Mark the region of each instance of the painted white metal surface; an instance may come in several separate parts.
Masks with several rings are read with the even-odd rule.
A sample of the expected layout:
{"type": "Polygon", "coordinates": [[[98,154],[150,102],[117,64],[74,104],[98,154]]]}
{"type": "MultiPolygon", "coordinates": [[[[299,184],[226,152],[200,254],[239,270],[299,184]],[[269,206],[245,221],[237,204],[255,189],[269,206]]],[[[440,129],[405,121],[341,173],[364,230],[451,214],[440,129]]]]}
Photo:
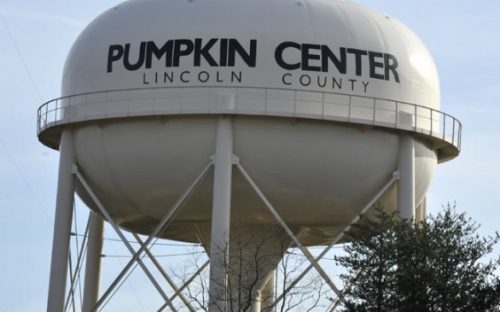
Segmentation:
{"type": "Polygon", "coordinates": [[[89,229],[86,260],[83,298],[82,311],[85,312],[92,312],[98,300],[99,296],[102,252],[103,244],[104,221],[97,213],[92,213],[89,220],[89,229]]]}
{"type": "Polygon", "coordinates": [[[73,142],[72,132],[69,130],[62,133],[60,158],[59,165],[59,171],[56,204],[51,262],[47,311],[63,311],[66,287],[67,272],[68,268],[67,264],[69,252],[69,246],[73,211],[74,189],[74,179],[72,170],[75,163],[75,152],[73,142]]]}
{"type": "Polygon", "coordinates": [[[93,121],[101,121],[112,118],[126,118],[173,115],[177,116],[198,114],[203,115],[233,114],[255,116],[276,116],[324,120],[410,131],[425,139],[435,141],[439,160],[445,161],[455,157],[460,150],[461,126],[460,122],[449,114],[424,106],[399,101],[337,93],[329,93],[294,90],[255,88],[213,88],[148,88],[80,94],[59,98],[43,104],[38,111],[38,133],[41,141],[47,145],[57,149],[61,127],[71,124],[93,121]],[[225,98],[226,105],[220,105],[220,98],[225,98]]]}
{"type": "Polygon", "coordinates": [[[209,312],[226,311],[228,275],[227,265],[229,261],[230,228],[231,218],[231,206],[233,155],[233,129],[232,118],[228,116],[222,116],[218,118],[217,124],[214,160],[214,169],[213,192],[212,214],[210,248],[209,252],[210,254],[209,298],[209,312]]]}
{"type": "MultiPolygon", "coordinates": [[[[220,114],[234,114],[234,151],[285,220],[292,226],[305,228],[304,244],[323,243],[336,235],[336,231],[355,215],[398,166],[401,133],[411,133],[415,138],[415,201],[420,202],[428,188],[436,163],[457,156],[460,143],[460,122],[439,110],[439,84],[433,60],[416,35],[398,21],[381,13],[348,1],[326,0],[288,1],[241,0],[185,1],[146,0],[126,2],[102,14],[85,29],[72,48],[65,67],[61,99],[43,106],[39,112],[39,135],[42,142],[53,147],[57,146],[61,129],[73,126],[77,162],[99,197],[121,227],[147,234],[215,152],[216,121],[220,114]]],[[[188,241],[197,239],[189,227],[195,227],[208,236],[211,218],[210,207],[212,184],[207,179],[200,187],[163,236],[188,241]]],[[[250,188],[241,177],[234,174],[232,215],[246,222],[269,222],[264,208],[255,201],[250,188]]],[[[381,201],[389,211],[396,208],[396,191],[392,188],[381,201]]],[[[96,210],[83,193],[84,200],[96,210]]]]}
{"type": "Polygon", "coordinates": [[[415,218],[416,207],[415,194],[415,150],[414,139],[408,135],[401,135],[400,140],[400,147],[398,159],[398,169],[399,179],[398,183],[397,206],[401,217],[410,220],[415,218]]]}
{"type": "Polygon", "coordinates": [[[69,95],[108,90],[117,90],[156,86],[181,87],[251,87],[346,93],[419,104],[439,110],[439,83],[433,60],[419,38],[403,24],[385,14],[349,1],[327,0],[290,1],[284,0],[244,0],[182,1],[149,0],[124,2],[95,19],[77,39],[68,57],[64,72],[62,94],[69,95]],[[336,67],[334,57],[341,63],[336,67]]]}
{"type": "MultiPolygon", "coordinates": [[[[423,202],[437,163],[456,157],[460,151],[461,123],[439,109],[439,81],[432,58],[416,35],[394,18],[349,1],[333,0],[213,0],[209,1],[161,0],[126,1],[99,16],[81,34],[70,51],[64,71],[61,97],[43,104],[38,111],[38,133],[40,141],[56,150],[61,145],[61,161],[48,311],[60,311],[64,294],[65,269],[67,254],[73,184],[70,166],[78,165],[76,190],[91,209],[104,215],[134,256],[96,304],[105,299],[136,260],[155,236],[194,242],[201,240],[211,250],[211,281],[217,280],[221,287],[210,286],[210,311],[217,310],[216,300],[224,301],[226,275],[222,264],[235,262],[231,255],[216,253],[229,242],[230,225],[237,223],[251,230],[245,239],[262,238],[268,229],[283,228],[308,257],[312,265],[338,294],[338,289],[304,246],[335,243],[343,236],[342,231],[368,209],[375,198],[389,211],[400,209],[402,217],[414,217],[416,204],[423,202]],[[122,229],[152,235],[136,253],[124,238],[122,229]],[[237,156],[239,170],[232,172],[233,154],[237,156]],[[393,185],[395,171],[400,172],[397,187],[393,185]],[[214,176],[205,175],[213,162],[214,176]]],[[[258,286],[260,291],[282,255],[280,239],[266,240],[266,250],[273,251],[273,260],[261,269],[258,286]]],[[[88,307],[96,302],[98,270],[89,271],[88,307]]],[[[139,258],[139,263],[171,309],[175,310],[166,294],[139,258]]],[[[100,246],[96,245],[89,262],[95,261],[100,246]]],[[[245,250],[250,253],[257,245],[249,243],[245,250]]],[[[258,311],[260,300],[258,294],[253,309],[258,311]]]]}
{"type": "MultiPolygon", "coordinates": [[[[278,118],[252,118],[240,116],[234,118],[234,152],[288,223],[293,225],[309,227],[311,231],[306,236],[318,237],[321,242],[325,242],[346,222],[352,219],[386,181],[398,167],[398,157],[400,141],[398,133],[367,128],[363,129],[324,122],[278,118]]],[[[217,117],[201,117],[139,119],[135,120],[108,122],[103,126],[96,124],[82,126],[75,130],[75,144],[78,164],[107,208],[121,226],[143,233],[148,233],[183,191],[202,169],[214,152],[217,117]]],[[[178,215],[164,236],[184,240],[197,240],[191,230],[196,226],[208,235],[211,216],[212,179],[206,178],[178,215]]],[[[263,222],[270,220],[263,206],[256,201],[252,191],[244,180],[237,173],[233,178],[232,215],[242,221],[253,222],[263,222]]],[[[436,154],[424,143],[416,141],[416,199],[419,203],[429,186],[437,161],[436,154]]],[[[389,209],[396,209],[396,191],[390,191],[381,202],[389,209]]],[[[91,207],[93,201],[85,200],[91,207]]]]}
{"type": "MultiPolygon", "coordinates": [[[[450,143],[453,150],[439,158],[448,159],[457,155],[460,143],[460,123],[450,116],[439,111],[439,83],[434,64],[428,52],[417,36],[401,23],[385,14],[348,1],[316,0],[292,2],[284,0],[262,1],[242,1],[215,0],[209,2],[170,0],[127,1],[103,14],[91,23],[74,44],[65,66],[61,100],[48,103],[39,112],[39,131],[58,125],[93,120],[112,118],[161,115],[226,113],[309,118],[352,122],[404,129],[426,134],[450,143]],[[398,112],[408,113],[413,121],[403,128],[398,121],[398,112]],[[218,97],[232,99],[224,105],[218,97]]],[[[52,139],[49,132],[40,136],[43,142],[57,148],[58,133],[52,139]]]]}

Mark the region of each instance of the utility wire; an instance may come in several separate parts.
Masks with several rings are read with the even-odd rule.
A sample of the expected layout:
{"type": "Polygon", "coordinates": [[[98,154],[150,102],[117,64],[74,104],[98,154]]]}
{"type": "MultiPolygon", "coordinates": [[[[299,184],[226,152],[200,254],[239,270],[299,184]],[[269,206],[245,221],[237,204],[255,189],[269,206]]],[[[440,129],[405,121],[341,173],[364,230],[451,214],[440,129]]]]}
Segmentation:
{"type": "MultiPolygon", "coordinates": [[[[138,266],[140,261],[135,261],[134,265],[129,269],[129,271],[113,291],[98,309],[102,310],[111,300],[119,290],[123,286],[125,282],[131,275],[138,266]]],[[[118,255],[104,255],[102,256],[114,258],[130,257],[132,256],[118,255]]],[[[157,236],[151,243],[151,247],[162,244],[163,243],[158,243],[159,238],[157,236]]],[[[137,300],[141,306],[142,310],[144,310],[142,303],[139,299],[135,292],[134,287],[132,289],[137,300]]],[[[193,255],[197,253],[205,253],[200,251],[200,252],[187,253],[183,255],[193,255]]],[[[147,256],[143,254],[139,257],[141,261],[147,256]]],[[[140,243],[136,241],[128,241],[131,243],[140,243]]],[[[171,244],[169,245],[179,246],[179,244],[171,244]]],[[[112,244],[112,249],[116,252],[112,244]]],[[[73,233],[73,235],[81,235],[77,234],[73,233]]],[[[193,246],[191,245],[184,245],[187,246],[193,246]]],[[[173,256],[171,255],[165,255],[168,256],[173,256]]],[[[112,240],[114,239],[109,239],[112,240]]]]}
{"type": "Polygon", "coordinates": [[[41,95],[38,88],[37,87],[30,70],[19,48],[2,14],[0,12],[0,18],[13,45],[19,58],[20,59],[29,78],[33,88],[35,92],[40,100],[40,102],[43,102],[41,95]]]}
{"type": "MultiPolygon", "coordinates": [[[[199,254],[203,254],[206,252],[202,251],[198,251],[200,252],[179,253],[175,254],[165,254],[153,255],[157,258],[166,257],[168,257],[187,256],[199,254]]],[[[109,258],[130,258],[133,256],[131,255],[111,255],[103,254],[102,257],[109,258]]]]}
{"type": "MultiPolygon", "coordinates": [[[[286,254],[297,256],[303,257],[307,257],[304,254],[292,252],[286,252],[286,254]]],[[[330,260],[335,261],[335,259],[333,258],[322,257],[321,260],[330,260]]]]}
{"type": "MultiPolygon", "coordinates": [[[[120,288],[124,285],[125,281],[131,276],[134,271],[138,266],[138,262],[137,261],[127,274],[118,285],[107,299],[100,307],[101,312],[104,308],[111,300],[116,294],[120,288]]],[[[139,298],[133,285],[129,285],[130,288],[140,306],[142,311],[144,311],[144,307],[143,304],[139,298]]],[[[117,260],[119,261],[120,265],[123,265],[122,261],[118,259],[117,260]]],[[[113,245],[111,245],[111,247],[116,253],[116,251],[113,245]]],[[[142,260],[145,256],[146,255],[142,255],[140,259],[142,260]]]]}
{"type": "MultiPolygon", "coordinates": [[[[114,290],[110,296],[107,299],[100,307],[101,312],[104,308],[111,300],[116,294],[123,285],[127,279],[131,276],[134,271],[138,266],[138,265],[137,261],[135,264],[114,290]]],[[[133,293],[142,310],[144,311],[144,307],[138,296],[134,288],[132,286],[131,288],[133,293]]],[[[142,255],[141,260],[145,257],[143,256],[142,255]]]]}
{"type": "Polygon", "coordinates": [[[49,216],[48,210],[47,209],[40,199],[36,194],[28,181],[28,180],[24,174],[20,169],[15,159],[7,147],[4,142],[0,136],[0,143],[5,151],[9,159],[20,176],[25,184],[29,192],[33,197],[38,204],[38,205],[42,210],[51,224],[53,225],[53,221],[49,216]]]}
{"type": "MultiPolygon", "coordinates": [[[[0,143],[8,156],[14,167],[26,185],[28,190],[38,203],[41,208],[51,224],[54,223],[49,216],[47,208],[45,206],[36,194],[28,181],[28,180],[18,165],[15,159],[10,152],[3,140],[0,137],[0,143]]],[[[0,12],[0,18],[8,35],[13,46],[18,56],[22,63],[31,83],[34,90],[41,102],[43,101],[39,91],[36,85],[30,70],[29,69],[11,32],[2,14],[0,12]]]]}
{"type": "MultiPolygon", "coordinates": [[[[189,244],[185,244],[167,243],[156,243],[153,245],[157,246],[161,246],[180,247],[201,247],[201,245],[197,243],[189,244]]],[[[119,242],[123,242],[122,241],[121,239],[109,238],[104,237],[103,239],[107,241],[119,242]]],[[[77,236],[84,237],[85,235],[73,232],[73,233],[70,234],[73,236],[77,236]]],[[[127,240],[127,242],[134,244],[140,244],[139,242],[135,241],[127,240]]],[[[87,235],[87,237],[92,237],[88,235],[87,235]]]]}

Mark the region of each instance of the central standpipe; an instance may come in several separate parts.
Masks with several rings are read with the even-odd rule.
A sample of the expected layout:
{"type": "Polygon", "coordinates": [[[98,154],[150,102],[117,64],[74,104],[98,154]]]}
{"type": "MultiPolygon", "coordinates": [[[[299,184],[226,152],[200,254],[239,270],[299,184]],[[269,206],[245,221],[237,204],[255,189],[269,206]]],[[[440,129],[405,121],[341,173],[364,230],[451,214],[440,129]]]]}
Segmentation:
{"type": "MultiPolygon", "coordinates": [[[[264,287],[260,290],[262,306],[267,307],[271,306],[274,302],[276,298],[276,279],[277,269],[275,269],[269,276],[264,287]]],[[[275,312],[275,307],[266,309],[266,312],[275,312]]]]}
{"type": "Polygon", "coordinates": [[[274,300],[272,291],[266,288],[283,256],[290,245],[291,240],[287,233],[276,224],[269,223],[265,224],[259,223],[242,223],[234,222],[232,226],[230,235],[231,239],[229,249],[229,263],[225,266],[228,273],[228,285],[226,293],[227,297],[226,302],[226,311],[238,311],[253,312],[260,311],[260,306],[265,312],[270,312],[270,309],[266,309],[274,300]]]}
{"type": "Polygon", "coordinates": [[[232,161],[233,151],[233,131],[232,118],[228,116],[221,116],[218,121],[217,127],[215,156],[214,163],[214,176],[213,199],[210,250],[210,259],[209,312],[215,312],[226,311],[227,282],[228,278],[226,269],[229,262],[229,246],[230,224],[231,200],[232,161]]]}

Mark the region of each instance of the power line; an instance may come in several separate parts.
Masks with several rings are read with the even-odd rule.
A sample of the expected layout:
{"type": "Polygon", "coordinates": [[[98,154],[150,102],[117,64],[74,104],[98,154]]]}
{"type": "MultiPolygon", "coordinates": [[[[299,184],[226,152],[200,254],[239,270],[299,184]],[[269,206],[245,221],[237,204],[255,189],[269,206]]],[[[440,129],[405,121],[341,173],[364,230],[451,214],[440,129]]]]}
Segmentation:
{"type": "Polygon", "coordinates": [[[18,56],[22,63],[27,74],[29,78],[33,88],[40,100],[40,102],[43,102],[41,95],[38,88],[37,87],[30,70],[19,48],[2,14],[0,12],[0,19],[2,22],[11,41],[11,42],[15,49],[18,56]]]}
{"type": "MultiPolygon", "coordinates": [[[[153,245],[157,246],[161,246],[178,247],[201,247],[201,245],[197,243],[190,244],[186,244],[166,243],[159,243],[157,242],[153,245]]],[[[120,239],[111,238],[103,237],[103,240],[110,241],[118,242],[122,242],[122,240],[120,239]]],[[[72,232],[71,235],[74,236],[84,237],[85,235],[72,232]]],[[[128,243],[136,244],[140,244],[139,242],[135,241],[127,240],[128,243]]],[[[92,236],[88,236],[86,237],[90,237],[92,236]]]]}
{"type": "MultiPolygon", "coordinates": [[[[0,137],[0,143],[5,151],[9,159],[12,163],[14,167],[26,185],[29,192],[35,199],[38,203],[40,208],[41,208],[51,224],[53,222],[49,216],[48,210],[36,194],[24,174],[21,170],[12,154],[10,152],[3,140],[0,137]]],[[[0,12],[0,19],[2,22],[9,37],[11,42],[15,49],[18,56],[21,61],[28,76],[35,92],[39,98],[42,103],[42,99],[40,93],[36,85],[32,75],[24,59],[8,26],[2,14],[0,12]]]]}
{"type": "MultiPolygon", "coordinates": [[[[199,254],[203,254],[206,252],[202,251],[198,251],[200,252],[179,253],[175,254],[164,254],[154,255],[156,258],[169,257],[185,256],[189,256],[199,254]]],[[[129,255],[112,255],[102,254],[102,257],[109,258],[130,258],[133,256],[129,255]]]]}
{"type": "Polygon", "coordinates": [[[50,223],[52,224],[53,222],[49,216],[47,208],[45,206],[36,194],[28,181],[28,180],[24,174],[20,169],[15,159],[7,147],[4,142],[0,136],[0,143],[5,151],[9,159],[20,176],[25,184],[29,192],[33,197],[35,199],[39,206],[43,211],[50,223]]]}
{"type": "MultiPolygon", "coordinates": [[[[107,299],[100,307],[101,312],[104,308],[112,299],[116,294],[120,288],[124,285],[125,281],[131,276],[134,271],[138,266],[138,262],[136,261],[134,265],[127,274],[124,278],[114,290],[112,293],[107,299]]],[[[136,292],[135,288],[131,285],[129,283],[128,287],[129,286],[136,299],[140,306],[142,311],[144,311],[144,307],[136,292]]],[[[113,245],[111,245],[111,247],[116,253],[116,251],[113,245]]],[[[143,255],[139,258],[142,260],[145,256],[146,255],[143,255]]],[[[123,264],[121,260],[117,259],[120,263],[121,266],[123,264]]]]}
{"type": "MultiPolygon", "coordinates": [[[[292,252],[286,252],[286,254],[297,256],[303,257],[307,257],[304,254],[292,252]]],[[[322,257],[321,260],[330,260],[334,261],[337,259],[325,257],[322,257]]]]}

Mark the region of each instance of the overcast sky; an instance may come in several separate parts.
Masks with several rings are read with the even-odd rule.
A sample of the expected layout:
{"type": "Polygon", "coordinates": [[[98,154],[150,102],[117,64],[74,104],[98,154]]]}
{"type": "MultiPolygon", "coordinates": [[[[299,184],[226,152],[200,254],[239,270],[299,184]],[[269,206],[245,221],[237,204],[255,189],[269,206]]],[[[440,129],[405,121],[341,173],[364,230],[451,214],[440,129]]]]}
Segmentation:
{"type": "MultiPolygon", "coordinates": [[[[58,158],[58,154],[39,143],[36,136],[36,110],[41,103],[59,96],[62,70],[65,58],[72,43],[85,26],[100,13],[120,2],[109,0],[64,1],[60,0],[1,0],[0,5],[0,255],[0,312],[29,311],[43,311],[46,303],[58,158]]],[[[421,37],[435,59],[441,80],[442,110],[458,118],[464,124],[462,154],[455,160],[439,165],[428,195],[428,208],[431,214],[450,202],[456,202],[459,211],[464,211],[482,225],[480,232],[484,235],[491,234],[500,228],[500,95],[500,42],[498,38],[500,30],[500,1],[428,0],[412,1],[390,0],[359,0],[359,2],[387,13],[405,23],[421,37]]]]}

